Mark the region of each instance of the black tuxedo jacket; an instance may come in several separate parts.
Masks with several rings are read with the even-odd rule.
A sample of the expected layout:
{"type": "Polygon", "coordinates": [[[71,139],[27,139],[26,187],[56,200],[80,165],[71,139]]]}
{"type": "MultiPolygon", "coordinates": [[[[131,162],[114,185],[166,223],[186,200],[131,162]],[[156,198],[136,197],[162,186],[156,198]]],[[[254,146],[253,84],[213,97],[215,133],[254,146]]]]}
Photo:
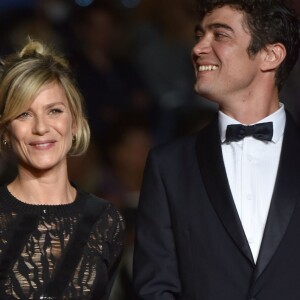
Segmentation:
{"type": "Polygon", "coordinates": [[[300,300],[300,132],[288,114],[277,177],[263,239],[257,263],[255,264],[231,194],[223,161],[217,119],[198,134],[155,149],[150,152],[145,172],[138,213],[136,245],[134,257],[134,285],[139,299],[150,300],[247,300],[300,300]]]}

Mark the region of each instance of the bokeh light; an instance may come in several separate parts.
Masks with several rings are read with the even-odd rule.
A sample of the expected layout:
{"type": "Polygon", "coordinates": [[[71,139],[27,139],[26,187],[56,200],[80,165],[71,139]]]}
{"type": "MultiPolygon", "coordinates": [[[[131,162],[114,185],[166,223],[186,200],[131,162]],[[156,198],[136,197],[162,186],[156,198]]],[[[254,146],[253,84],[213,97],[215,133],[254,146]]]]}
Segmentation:
{"type": "Polygon", "coordinates": [[[85,7],[91,5],[93,2],[93,0],[75,0],[75,3],[80,6],[85,7]]]}
{"type": "Polygon", "coordinates": [[[121,0],[122,5],[127,8],[133,8],[137,7],[140,3],[140,0],[121,0]]]}

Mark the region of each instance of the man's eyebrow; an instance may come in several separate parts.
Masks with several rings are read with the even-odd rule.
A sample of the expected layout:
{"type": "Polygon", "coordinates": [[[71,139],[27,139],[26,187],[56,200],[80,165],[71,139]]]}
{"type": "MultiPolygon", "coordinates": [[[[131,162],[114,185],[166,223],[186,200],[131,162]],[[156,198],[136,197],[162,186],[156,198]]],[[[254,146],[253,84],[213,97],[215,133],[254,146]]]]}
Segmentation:
{"type": "MultiPolygon", "coordinates": [[[[234,31],[231,27],[226,24],[222,23],[211,23],[213,24],[209,24],[208,27],[210,29],[218,29],[220,28],[228,30],[234,33],[234,31]]],[[[194,29],[195,33],[198,32],[204,32],[204,31],[203,27],[199,24],[197,24],[194,29]]]]}
{"type": "Polygon", "coordinates": [[[213,24],[209,24],[208,27],[208,28],[213,29],[217,29],[222,28],[228,30],[232,32],[234,32],[234,30],[229,25],[222,23],[211,23],[213,24]]]}

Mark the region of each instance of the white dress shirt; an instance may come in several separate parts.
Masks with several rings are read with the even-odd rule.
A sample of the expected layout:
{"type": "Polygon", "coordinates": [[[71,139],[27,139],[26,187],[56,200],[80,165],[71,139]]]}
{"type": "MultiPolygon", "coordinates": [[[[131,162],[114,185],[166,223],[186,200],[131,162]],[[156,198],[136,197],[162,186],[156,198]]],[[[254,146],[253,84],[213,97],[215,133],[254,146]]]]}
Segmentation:
{"type": "Polygon", "coordinates": [[[222,146],[222,150],[227,176],[234,201],[255,262],[258,256],[264,230],[272,196],[276,178],[279,161],[286,118],[283,104],[280,104],[280,108],[272,114],[257,123],[268,122],[273,122],[273,140],[269,142],[257,140],[252,137],[245,137],[242,141],[225,143],[225,137],[227,125],[234,124],[240,124],[239,122],[219,111],[219,127],[222,146]]]}

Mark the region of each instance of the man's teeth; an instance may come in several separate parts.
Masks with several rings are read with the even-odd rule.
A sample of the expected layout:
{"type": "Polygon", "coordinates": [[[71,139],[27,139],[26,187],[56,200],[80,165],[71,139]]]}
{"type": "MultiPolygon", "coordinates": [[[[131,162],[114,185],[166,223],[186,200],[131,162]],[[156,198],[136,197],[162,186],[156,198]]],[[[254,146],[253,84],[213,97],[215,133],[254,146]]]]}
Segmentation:
{"type": "Polygon", "coordinates": [[[199,65],[198,71],[202,72],[203,71],[213,71],[218,69],[218,66],[212,65],[205,65],[207,66],[202,65],[200,67],[199,65]]]}

